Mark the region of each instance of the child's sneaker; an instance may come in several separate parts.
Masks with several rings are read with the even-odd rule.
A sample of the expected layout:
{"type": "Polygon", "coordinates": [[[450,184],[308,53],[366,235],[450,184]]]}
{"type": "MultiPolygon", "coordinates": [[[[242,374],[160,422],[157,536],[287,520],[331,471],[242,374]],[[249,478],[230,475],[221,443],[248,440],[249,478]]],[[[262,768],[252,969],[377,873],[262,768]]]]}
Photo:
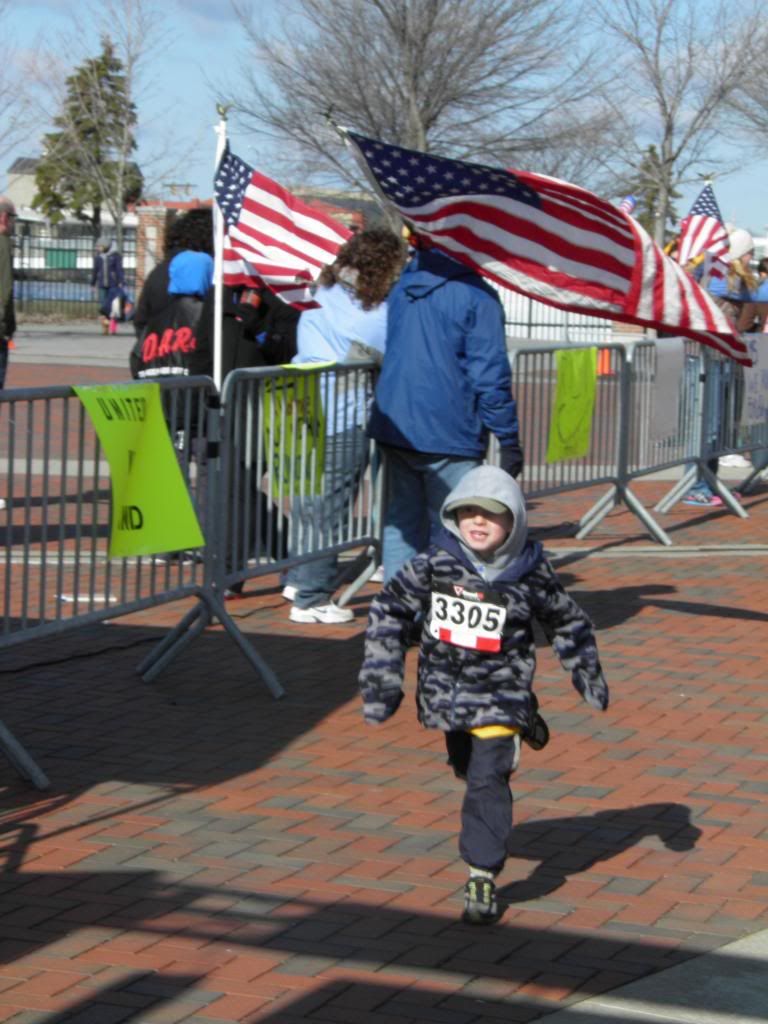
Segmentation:
{"type": "Polygon", "coordinates": [[[464,908],[462,920],[466,923],[481,925],[492,924],[499,920],[501,915],[499,911],[495,884],[492,878],[482,875],[472,875],[465,884],[464,893],[464,908]]]}

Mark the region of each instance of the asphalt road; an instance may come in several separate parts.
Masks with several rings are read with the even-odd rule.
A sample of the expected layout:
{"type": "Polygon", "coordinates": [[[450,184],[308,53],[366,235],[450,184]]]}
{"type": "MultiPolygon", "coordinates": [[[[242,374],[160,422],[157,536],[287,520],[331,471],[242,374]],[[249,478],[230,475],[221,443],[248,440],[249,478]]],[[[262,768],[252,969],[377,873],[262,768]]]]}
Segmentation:
{"type": "Polygon", "coordinates": [[[14,338],[16,347],[11,355],[11,363],[25,363],[115,367],[127,368],[129,354],[134,338],[132,325],[128,323],[118,325],[118,333],[114,335],[103,335],[99,322],[95,321],[74,321],[64,324],[23,324],[18,328],[14,338]]]}

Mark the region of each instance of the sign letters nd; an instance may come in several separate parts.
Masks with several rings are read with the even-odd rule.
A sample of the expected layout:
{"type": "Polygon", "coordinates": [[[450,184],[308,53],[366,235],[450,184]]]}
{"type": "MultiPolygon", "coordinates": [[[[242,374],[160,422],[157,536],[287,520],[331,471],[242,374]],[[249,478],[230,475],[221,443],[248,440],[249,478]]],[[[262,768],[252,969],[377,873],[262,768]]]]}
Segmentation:
{"type": "Polygon", "coordinates": [[[159,383],[133,383],[120,386],[94,386],[73,388],[89,415],[109,463],[112,488],[112,506],[109,557],[146,555],[202,546],[205,542],[185,481],[178,463],[163,414],[159,383]]]}

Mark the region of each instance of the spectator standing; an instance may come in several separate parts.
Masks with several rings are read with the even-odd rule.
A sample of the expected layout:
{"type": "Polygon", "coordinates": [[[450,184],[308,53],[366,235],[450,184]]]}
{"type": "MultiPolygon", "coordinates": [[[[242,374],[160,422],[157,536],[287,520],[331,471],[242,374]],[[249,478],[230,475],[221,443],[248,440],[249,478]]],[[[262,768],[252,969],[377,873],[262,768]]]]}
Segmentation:
{"type": "Polygon", "coordinates": [[[137,338],[141,336],[150,318],[165,308],[173,301],[169,291],[169,270],[172,259],[178,254],[185,251],[206,253],[212,257],[214,250],[214,243],[212,213],[208,207],[189,211],[171,222],[166,230],[165,241],[165,258],[152,269],[145,281],[137,301],[134,314],[134,327],[137,338]]]}
{"type": "Polygon", "coordinates": [[[416,700],[419,721],[423,726],[444,731],[449,761],[457,777],[466,780],[458,850],[470,873],[464,892],[464,919],[473,924],[491,924],[500,916],[494,880],[504,866],[512,823],[512,798],[508,779],[519,763],[521,738],[538,750],[547,742],[548,730],[536,711],[533,689],[536,655],[533,625],[538,620],[578,692],[590,706],[605,711],[609,699],[590,620],[565,591],[538,543],[528,541],[525,502],[515,480],[496,466],[482,466],[466,473],[444,502],[441,511],[442,529],[432,547],[409,560],[372,601],[366,633],[364,659],[359,679],[365,722],[380,724],[396,712],[403,698],[402,683],[410,629],[421,622],[416,700]]]}
{"type": "Polygon", "coordinates": [[[100,317],[103,334],[116,332],[116,319],[113,315],[113,301],[124,298],[125,279],[122,258],[113,240],[104,236],[98,239],[93,260],[91,284],[98,289],[100,317]]]}
{"type": "MultiPolygon", "coordinates": [[[[712,298],[740,332],[749,328],[747,321],[753,314],[752,295],[757,283],[750,265],[754,250],[754,240],[748,231],[736,228],[730,232],[727,271],[723,276],[711,274],[704,284],[712,298]]],[[[708,354],[709,369],[704,382],[706,398],[707,421],[703,426],[708,442],[715,448],[728,440],[720,436],[724,402],[733,402],[735,421],[739,418],[743,392],[743,369],[736,364],[716,354],[708,354]]],[[[683,499],[683,503],[695,506],[721,507],[724,500],[715,493],[705,479],[700,478],[683,499]]],[[[719,462],[718,456],[707,461],[707,468],[716,476],[719,462]]]]}
{"type": "Polygon", "coordinates": [[[7,370],[9,346],[16,329],[13,284],[13,235],[16,213],[13,203],[6,196],[0,196],[0,390],[4,389],[7,370]]]}
{"type": "MultiPolygon", "coordinates": [[[[401,239],[387,228],[371,228],[356,233],[340,248],[333,264],[323,269],[319,277],[316,298],[320,308],[304,311],[299,319],[295,363],[332,362],[342,363],[383,358],[387,335],[387,296],[403,264],[404,248],[401,239]]],[[[344,388],[342,381],[337,388],[329,377],[321,381],[326,429],[322,495],[296,499],[293,522],[314,547],[337,543],[350,499],[354,497],[367,462],[368,443],[365,434],[366,396],[344,388]]],[[[352,621],[353,611],[339,607],[331,600],[338,573],[338,557],[333,555],[298,565],[289,572],[284,596],[295,601],[289,617],[293,622],[330,624],[352,621]]]]}
{"type": "Polygon", "coordinates": [[[368,429],[386,457],[387,485],[383,539],[384,578],[388,581],[402,564],[427,546],[440,527],[440,509],[446,496],[466,472],[484,462],[490,432],[500,441],[502,467],[516,477],[524,467],[515,401],[511,391],[511,373],[506,349],[502,306],[495,291],[480,275],[436,248],[428,248],[416,237],[416,250],[390,294],[386,352],[368,429]]]}

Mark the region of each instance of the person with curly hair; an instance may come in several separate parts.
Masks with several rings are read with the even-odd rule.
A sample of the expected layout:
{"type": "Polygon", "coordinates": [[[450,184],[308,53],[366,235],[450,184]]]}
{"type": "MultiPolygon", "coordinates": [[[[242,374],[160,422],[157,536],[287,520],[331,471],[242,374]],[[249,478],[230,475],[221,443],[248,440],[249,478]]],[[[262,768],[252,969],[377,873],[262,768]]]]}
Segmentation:
{"type": "MultiPolygon", "coordinates": [[[[405,243],[388,228],[374,227],[357,232],[340,249],[334,262],[321,271],[315,296],[319,308],[303,311],[298,323],[296,364],[327,363],[350,363],[383,359],[387,330],[387,296],[405,261],[405,243]]],[[[291,547],[294,552],[316,550],[339,542],[347,512],[367,464],[368,442],[365,434],[369,396],[362,393],[355,375],[336,381],[334,374],[324,374],[319,378],[325,424],[322,495],[298,497],[294,504],[294,536],[291,547]]],[[[338,575],[338,556],[331,555],[298,565],[289,572],[283,595],[294,603],[289,616],[293,622],[331,624],[353,621],[353,611],[339,607],[331,600],[338,575]]]]}

